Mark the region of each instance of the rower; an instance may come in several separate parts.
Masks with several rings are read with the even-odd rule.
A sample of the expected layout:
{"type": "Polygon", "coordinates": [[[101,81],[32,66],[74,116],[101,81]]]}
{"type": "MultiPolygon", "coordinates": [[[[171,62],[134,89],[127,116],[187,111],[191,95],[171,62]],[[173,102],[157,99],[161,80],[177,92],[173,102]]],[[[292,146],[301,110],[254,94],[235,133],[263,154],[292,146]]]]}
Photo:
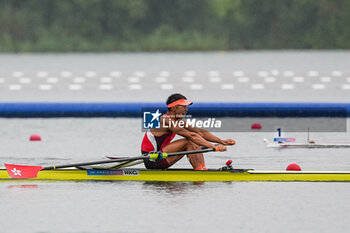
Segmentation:
{"type": "MultiPolygon", "coordinates": [[[[194,104],[186,99],[188,98],[181,94],[177,93],[169,96],[166,102],[168,109],[167,113],[160,116],[160,128],[152,129],[147,130],[142,141],[141,150],[144,155],[155,151],[169,153],[183,151],[198,150],[200,147],[213,148],[217,151],[227,151],[226,145],[234,145],[235,141],[232,139],[228,139],[224,140],[215,136],[208,131],[201,128],[194,127],[187,124],[184,118],[188,110],[187,106],[194,104]],[[176,135],[178,135],[184,138],[172,141],[176,135]],[[217,142],[217,145],[212,144],[217,142]]],[[[181,159],[184,155],[176,156],[164,158],[158,158],[156,161],[144,158],[144,164],[147,169],[167,169],[181,159]]],[[[188,155],[187,157],[194,170],[207,170],[204,158],[202,153],[188,155]]]]}

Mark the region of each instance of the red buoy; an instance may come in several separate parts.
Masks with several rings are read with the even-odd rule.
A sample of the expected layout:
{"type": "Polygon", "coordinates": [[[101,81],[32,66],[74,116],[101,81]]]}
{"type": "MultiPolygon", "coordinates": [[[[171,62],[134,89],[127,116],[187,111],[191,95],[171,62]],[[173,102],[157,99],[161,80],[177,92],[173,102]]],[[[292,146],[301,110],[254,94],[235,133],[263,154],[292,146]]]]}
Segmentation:
{"type": "Polygon", "coordinates": [[[301,171],[301,167],[297,164],[296,163],[292,163],[288,165],[286,169],[288,171],[301,171]]]}
{"type": "Polygon", "coordinates": [[[259,123],[254,123],[251,125],[251,129],[255,130],[259,130],[262,129],[262,125],[259,123]]]}
{"type": "Polygon", "coordinates": [[[30,141],[41,141],[41,136],[38,134],[34,134],[30,136],[30,141]]]}

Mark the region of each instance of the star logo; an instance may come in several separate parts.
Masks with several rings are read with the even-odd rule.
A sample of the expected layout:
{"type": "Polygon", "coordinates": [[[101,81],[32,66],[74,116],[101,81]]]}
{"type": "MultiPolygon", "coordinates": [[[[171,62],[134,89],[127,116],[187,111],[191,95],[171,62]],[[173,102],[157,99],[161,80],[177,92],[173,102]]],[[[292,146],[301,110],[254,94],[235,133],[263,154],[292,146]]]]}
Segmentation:
{"type": "Polygon", "coordinates": [[[159,109],[157,109],[158,110],[154,113],[151,113],[151,114],[153,117],[151,121],[152,123],[155,119],[159,119],[157,118],[162,115],[159,111],[159,109]]]}
{"type": "Polygon", "coordinates": [[[21,170],[18,170],[15,168],[10,171],[16,176],[21,176],[21,170]]]}
{"type": "Polygon", "coordinates": [[[160,117],[162,114],[158,108],[156,111],[143,111],[143,128],[146,129],[158,129],[161,127],[160,122],[160,117]]]}

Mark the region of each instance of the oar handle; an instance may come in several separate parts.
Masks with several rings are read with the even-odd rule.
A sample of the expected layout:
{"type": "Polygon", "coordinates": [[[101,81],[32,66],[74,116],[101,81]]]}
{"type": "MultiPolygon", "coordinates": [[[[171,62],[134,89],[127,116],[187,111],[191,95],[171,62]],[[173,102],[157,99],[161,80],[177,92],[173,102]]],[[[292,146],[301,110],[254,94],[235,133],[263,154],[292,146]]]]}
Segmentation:
{"type": "Polygon", "coordinates": [[[188,151],[174,152],[170,153],[162,152],[157,152],[145,154],[146,157],[145,158],[154,160],[159,159],[168,158],[166,157],[174,156],[178,156],[192,154],[202,153],[206,152],[215,151],[217,150],[214,148],[205,148],[207,149],[196,150],[188,151]]]}
{"type": "Polygon", "coordinates": [[[182,155],[193,154],[202,153],[216,151],[215,148],[208,148],[204,149],[196,150],[189,151],[185,151],[177,152],[169,153],[166,155],[171,156],[175,156],[182,155]]]}

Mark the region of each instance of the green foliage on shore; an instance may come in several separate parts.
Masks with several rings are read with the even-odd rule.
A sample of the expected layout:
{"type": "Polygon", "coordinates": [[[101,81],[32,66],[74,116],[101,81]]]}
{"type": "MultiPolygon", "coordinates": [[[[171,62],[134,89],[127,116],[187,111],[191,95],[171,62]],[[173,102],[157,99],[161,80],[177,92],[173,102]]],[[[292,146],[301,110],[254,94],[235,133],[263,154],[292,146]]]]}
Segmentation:
{"type": "Polygon", "coordinates": [[[106,51],[153,51],[212,50],[271,49],[350,49],[350,1],[346,0],[0,0],[0,51],[7,52],[27,52],[106,51]]]}

